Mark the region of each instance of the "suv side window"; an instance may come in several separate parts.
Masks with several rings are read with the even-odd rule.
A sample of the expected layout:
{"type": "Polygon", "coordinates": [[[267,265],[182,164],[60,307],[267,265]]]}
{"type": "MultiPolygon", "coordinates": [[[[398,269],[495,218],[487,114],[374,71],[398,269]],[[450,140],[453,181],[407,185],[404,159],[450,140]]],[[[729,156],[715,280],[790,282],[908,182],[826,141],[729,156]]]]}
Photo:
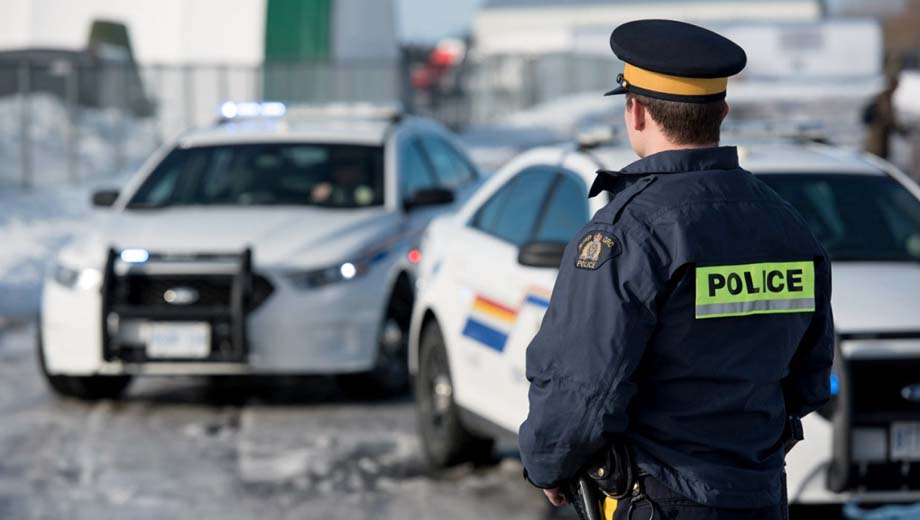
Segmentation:
{"type": "Polygon", "coordinates": [[[534,166],[523,170],[496,192],[479,210],[473,218],[472,225],[486,233],[519,246],[530,240],[539,214],[548,193],[556,177],[557,168],[546,166],[534,166]]]}
{"type": "Polygon", "coordinates": [[[401,142],[398,149],[398,169],[400,191],[403,201],[419,190],[434,187],[436,183],[435,178],[416,138],[408,138],[401,142]]]}
{"type": "Polygon", "coordinates": [[[434,136],[426,136],[421,139],[421,143],[428,155],[435,170],[440,186],[449,189],[457,189],[473,181],[477,176],[475,171],[469,163],[459,153],[456,149],[442,138],[434,136]]]}
{"type": "Polygon", "coordinates": [[[559,176],[545,210],[542,214],[533,240],[543,242],[569,242],[589,219],[589,211],[586,186],[580,179],[571,174],[561,173],[559,176]]]}

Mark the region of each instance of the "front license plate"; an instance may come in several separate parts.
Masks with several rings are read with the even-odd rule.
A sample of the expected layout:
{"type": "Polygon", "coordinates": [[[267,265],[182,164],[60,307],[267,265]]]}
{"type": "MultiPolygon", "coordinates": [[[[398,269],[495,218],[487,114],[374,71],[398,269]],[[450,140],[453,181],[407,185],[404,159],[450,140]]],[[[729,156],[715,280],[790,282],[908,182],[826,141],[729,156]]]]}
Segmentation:
{"type": "Polygon", "coordinates": [[[891,424],[891,447],[890,451],[892,460],[920,460],[920,422],[899,422],[891,424]]]}
{"type": "Polygon", "coordinates": [[[195,359],[207,357],[210,353],[211,333],[210,324],[203,322],[154,322],[147,325],[147,340],[146,353],[149,358],[167,358],[171,359],[188,358],[195,359]]]}

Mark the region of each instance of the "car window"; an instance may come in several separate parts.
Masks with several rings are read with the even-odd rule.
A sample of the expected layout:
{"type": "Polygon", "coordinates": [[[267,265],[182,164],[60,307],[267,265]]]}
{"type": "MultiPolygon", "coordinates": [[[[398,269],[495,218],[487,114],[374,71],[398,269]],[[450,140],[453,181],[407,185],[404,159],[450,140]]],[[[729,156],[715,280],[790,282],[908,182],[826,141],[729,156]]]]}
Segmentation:
{"type": "Polygon", "coordinates": [[[400,146],[398,155],[399,165],[398,169],[400,181],[400,190],[404,199],[409,197],[418,190],[432,188],[436,184],[435,179],[427,161],[422,152],[416,139],[405,139],[400,146]]]}
{"type": "Polygon", "coordinates": [[[449,144],[439,137],[428,136],[421,140],[423,146],[428,155],[435,170],[439,184],[448,189],[457,189],[473,181],[476,177],[475,169],[449,144]]]}
{"type": "Polygon", "coordinates": [[[569,242],[588,220],[589,216],[587,189],[583,182],[575,177],[565,174],[560,174],[542,215],[534,237],[534,241],[549,242],[569,242]]]}
{"type": "Polygon", "coordinates": [[[906,189],[896,181],[886,176],[843,174],[771,174],[758,176],[799,211],[817,238],[835,261],[900,261],[915,262],[920,259],[920,202],[906,189]]]}
{"type": "Polygon", "coordinates": [[[538,215],[549,190],[555,178],[555,172],[559,169],[549,166],[535,166],[523,170],[501,188],[480,208],[472,222],[473,227],[501,239],[521,246],[528,241],[532,235],[538,215]]]}
{"type": "Polygon", "coordinates": [[[380,146],[366,146],[304,143],[262,143],[207,146],[174,149],[158,164],[132,197],[128,209],[196,205],[301,205],[348,208],[382,205],[384,196],[383,175],[383,152],[380,146]]]}

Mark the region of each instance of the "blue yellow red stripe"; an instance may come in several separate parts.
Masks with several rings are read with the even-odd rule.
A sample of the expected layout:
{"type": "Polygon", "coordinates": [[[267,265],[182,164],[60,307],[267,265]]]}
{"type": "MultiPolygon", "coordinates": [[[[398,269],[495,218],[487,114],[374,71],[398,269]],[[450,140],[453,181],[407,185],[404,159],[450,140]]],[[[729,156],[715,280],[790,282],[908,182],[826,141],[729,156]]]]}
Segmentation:
{"type": "Polygon", "coordinates": [[[507,340],[520,309],[527,305],[532,305],[545,310],[549,305],[550,291],[537,287],[531,287],[518,307],[512,308],[492,299],[479,295],[474,298],[470,313],[462,331],[463,335],[498,352],[503,352],[507,340]]]}

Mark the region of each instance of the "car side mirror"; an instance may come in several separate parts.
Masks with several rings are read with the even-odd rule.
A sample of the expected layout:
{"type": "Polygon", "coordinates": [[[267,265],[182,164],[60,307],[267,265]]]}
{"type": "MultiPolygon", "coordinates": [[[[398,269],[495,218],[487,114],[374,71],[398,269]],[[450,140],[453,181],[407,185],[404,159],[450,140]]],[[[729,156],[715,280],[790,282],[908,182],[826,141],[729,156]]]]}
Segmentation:
{"type": "Polygon", "coordinates": [[[559,268],[565,251],[566,244],[561,242],[530,242],[523,245],[519,250],[518,259],[518,263],[525,266],[545,268],[559,268]]]}
{"type": "Polygon", "coordinates": [[[427,188],[416,191],[404,201],[404,209],[408,211],[415,208],[421,207],[450,204],[455,201],[454,193],[450,190],[442,188],[427,188]]]}
{"type": "Polygon", "coordinates": [[[119,190],[100,190],[92,193],[92,206],[102,208],[111,207],[117,199],[119,195],[119,190]]]}

